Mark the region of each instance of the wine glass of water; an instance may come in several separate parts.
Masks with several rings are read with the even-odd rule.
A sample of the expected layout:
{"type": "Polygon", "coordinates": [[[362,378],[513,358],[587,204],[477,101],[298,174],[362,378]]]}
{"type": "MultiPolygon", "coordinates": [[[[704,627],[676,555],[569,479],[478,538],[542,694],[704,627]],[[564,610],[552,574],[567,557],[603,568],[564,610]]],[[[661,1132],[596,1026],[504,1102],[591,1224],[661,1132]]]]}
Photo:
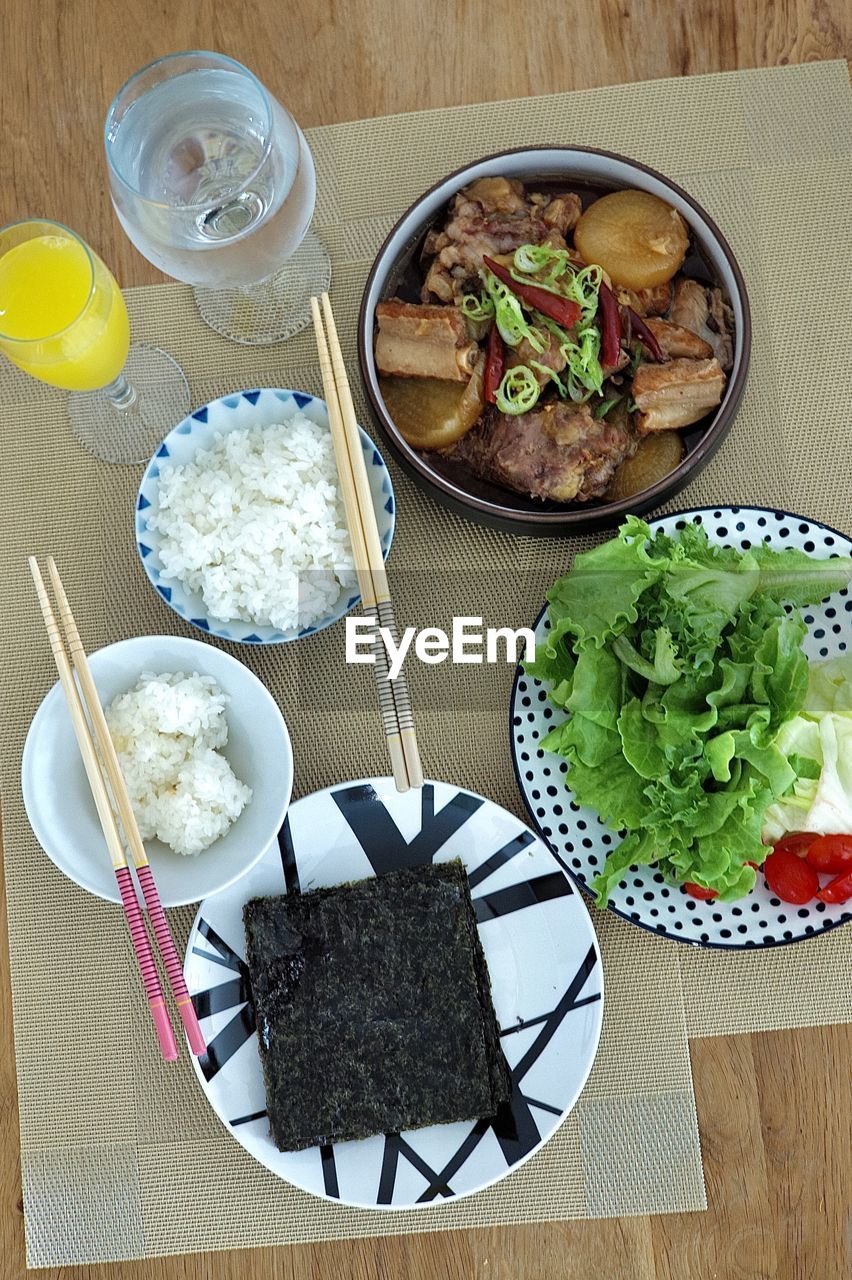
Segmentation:
{"type": "Polygon", "coordinates": [[[80,237],[62,224],[42,219],[27,219],[0,228],[0,350],[23,371],[46,384],[69,391],[67,406],[72,429],[78,440],[104,461],[128,463],[146,461],[162,439],[190,410],[189,388],[181,369],[169,355],[155,347],[131,342],[128,312],[118,284],[106,265],[80,237]]]}
{"type": "Polygon", "coordinates": [[[140,252],[166,274],[192,285],[202,318],[215,330],[240,343],[261,344],[281,341],[305,327],[310,320],[309,298],[328,289],[330,264],[321,242],[309,229],[315,203],[316,179],[312,156],[300,127],[248,69],[227,56],[206,52],[186,52],[166,56],[139,70],[120,90],[107,113],[105,136],[112,200],[121,225],[140,252]]]}

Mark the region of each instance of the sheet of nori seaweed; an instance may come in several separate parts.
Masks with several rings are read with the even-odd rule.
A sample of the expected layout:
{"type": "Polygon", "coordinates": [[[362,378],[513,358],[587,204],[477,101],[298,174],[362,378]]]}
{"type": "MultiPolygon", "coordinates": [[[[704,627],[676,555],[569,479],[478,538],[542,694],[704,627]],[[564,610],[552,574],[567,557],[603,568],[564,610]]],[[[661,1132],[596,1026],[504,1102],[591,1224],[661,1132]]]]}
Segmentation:
{"type": "Polygon", "coordinates": [[[509,1093],[508,1071],[501,1051],[485,961],[479,944],[464,867],[455,862],[406,869],[347,885],[291,896],[254,899],[244,906],[247,948],[272,1137],[279,1149],[290,1150],[437,1123],[491,1117],[509,1093]]]}
{"type": "Polygon", "coordinates": [[[511,1091],[511,1080],[509,1066],[501,1047],[500,1031],[493,1004],[489,971],[480,939],[466,871],[459,861],[447,865],[461,868],[461,888],[467,904],[466,914],[480,1001],[483,1017],[483,1027],[493,1101],[493,1116],[499,1104],[508,1101],[511,1091]]]}

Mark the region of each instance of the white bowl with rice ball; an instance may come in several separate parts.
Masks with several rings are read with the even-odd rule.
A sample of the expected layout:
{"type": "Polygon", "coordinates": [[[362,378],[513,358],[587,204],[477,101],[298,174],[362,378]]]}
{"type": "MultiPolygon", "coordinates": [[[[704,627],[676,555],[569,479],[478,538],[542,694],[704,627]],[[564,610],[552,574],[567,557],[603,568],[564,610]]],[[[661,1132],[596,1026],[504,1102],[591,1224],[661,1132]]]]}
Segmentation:
{"type": "MultiPolygon", "coordinates": [[[[195,411],[170,432],[147,467],[136,499],[136,542],[145,572],[159,594],[184,620],[206,632],[234,642],[258,644],[279,643],[310,635],[340,619],[360,602],[324,401],[306,393],[268,388],[225,395],[195,411]]],[[[379,451],[362,429],[361,438],[384,557],[388,555],[394,531],[395,503],[390,477],[379,451]]]]}
{"type": "MultiPolygon", "coordinates": [[[[258,862],[280,830],[289,804],[293,780],[293,757],[287,726],[274,699],[258,678],[232,655],[188,637],[149,636],[121,641],[90,654],[90,666],[111,730],[163,905],[169,907],[198,901],[229,886],[258,862]]],[[[83,889],[112,902],[121,901],[62,693],[57,683],[44,698],[31,724],[22,759],[22,788],[27,815],[39,843],[56,866],[83,889]]]]}

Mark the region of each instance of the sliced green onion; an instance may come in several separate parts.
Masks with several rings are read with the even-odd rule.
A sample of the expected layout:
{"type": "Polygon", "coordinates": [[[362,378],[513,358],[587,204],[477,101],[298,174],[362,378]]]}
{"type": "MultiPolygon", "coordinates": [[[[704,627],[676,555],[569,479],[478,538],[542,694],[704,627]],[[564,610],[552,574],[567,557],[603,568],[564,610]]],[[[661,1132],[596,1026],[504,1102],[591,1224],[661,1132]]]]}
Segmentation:
{"type": "Polygon", "coordinates": [[[549,245],[524,244],[515,250],[513,262],[517,270],[528,274],[532,274],[558,266],[560,273],[571,265],[570,255],[564,250],[559,250],[549,245]]]}
{"type": "Polygon", "coordinates": [[[494,303],[489,295],[484,291],[479,295],[468,293],[463,296],[461,302],[461,310],[465,316],[475,322],[482,322],[493,317],[495,312],[494,303]]]}
{"type": "Polygon", "coordinates": [[[566,385],[567,396],[575,402],[582,402],[589,399],[593,394],[600,394],[603,384],[603,374],[600,362],[600,331],[591,321],[578,323],[573,336],[549,318],[535,312],[536,321],[549,330],[557,339],[561,353],[566,362],[566,368],[562,375],[566,385]]]}
{"type": "Polygon", "coordinates": [[[601,340],[600,331],[592,323],[582,328],[577,328],[577,342],[568,358],[568,366],[575,381],[574,390],[569,386],[569,393],[573,399],[586,400],[593,394],[600,394],[603,384],[603,373],[599,359],[601,340]]]}
{"type": "Polygon", "coordinates": [[[632,354],[628,373],[634,374],[643,356],[643,348],[641,343],[637,340],[632,345],[632,354]]]}
{"type": "Polygon", "coordinates": [[[495,394],[495,405],[501,412],[511,415],[520,415],[533,408],[539,399],[540,391],[539,383],[531,369],[524,365],[517,365],[507,370],[495,394]]]}
{"type": "Polygon", "coordinates": [[[594,264],[580,268],[568,251],[554,248],[548,245],[534,245],[526,244],[515,250],[511,275],[520,283],[533,284],[550,292],[577,302],[581,309],[581,318],[585,321],[591,320],[597,311],[599,288],[603,273],[600,267],[594,264]]]}
{"type": "Polygon", "coordinates": [[[565,386],[555,370],[544,364],[537,361],[530,360],[530,368],[537,371],[547,379],[554,382],[561,396],[565,398],[568,394],[565,386]]]}
{"type": "Polygon", "coordinates": [[[512,291],[487,269],[482,269],[481,276],[487,293],[494,307],[495,322],[503,340],[509,347],[516,348],[525,337],[533,350],[541,354],[546,348],[547,344],[540,330],[532,327],[524,314],[520,300],[512,291]]]}
{"type": "Polygon", "coordinates": [[[597,419],[603,419],[612,408],[622,400],[623,395],[617,395],[601,402],[594,411],[594,417],[597,419]]]}
{"type": "Polygon", "coordinates": [[[577,302],[581,308],[581,319],[585,322],[591,321],[597,313],[599,290],[603,275],[602,269],[597,264],[591,264],[576,272],[572,279],[570,288],[566,290],[567,296],[577,302]]]}
{"type": "Polygon", "coordinates": [[[566,296],[566,291],[563,285],[562,277],[576,269],[566,251],[555,250],[547,246],[528,245],[516,250],[513,259],[513,265],[509,268],[512,278],[522,284],[533,285],[560,297],[566,296]]]}

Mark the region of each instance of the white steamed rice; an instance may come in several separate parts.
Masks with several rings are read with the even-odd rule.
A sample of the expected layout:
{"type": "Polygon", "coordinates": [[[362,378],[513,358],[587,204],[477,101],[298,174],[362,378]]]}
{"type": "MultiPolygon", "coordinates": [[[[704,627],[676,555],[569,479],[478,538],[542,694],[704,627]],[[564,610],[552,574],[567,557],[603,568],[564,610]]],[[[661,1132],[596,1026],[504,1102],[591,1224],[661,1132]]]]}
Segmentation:
{"type": "Polygon", "coordinates": [[[239,620],[286,630],[313,625],[334,609],[343,586],[350,588],[356,582],[330,433],[299,412],[286,423],[222,433],[209,449],[200,449],[191,463],[161,467],[157,510],[148,522],[161,536],[159,554],[164,573],[201,596],[210,615],[223,621],[239,620]]]}
{"type": "Polygon", "coordinates": [[[114,698],[105,713],[143,841],[157,837],[179,854],[196,856],[229,830],[253,795],[250,788],[239,781],[219,749],[227,744],[228,730],[225,709],[228,699],[212,677],[179,672],[160,674],[143,673],[132,689],[114,698]]]}

